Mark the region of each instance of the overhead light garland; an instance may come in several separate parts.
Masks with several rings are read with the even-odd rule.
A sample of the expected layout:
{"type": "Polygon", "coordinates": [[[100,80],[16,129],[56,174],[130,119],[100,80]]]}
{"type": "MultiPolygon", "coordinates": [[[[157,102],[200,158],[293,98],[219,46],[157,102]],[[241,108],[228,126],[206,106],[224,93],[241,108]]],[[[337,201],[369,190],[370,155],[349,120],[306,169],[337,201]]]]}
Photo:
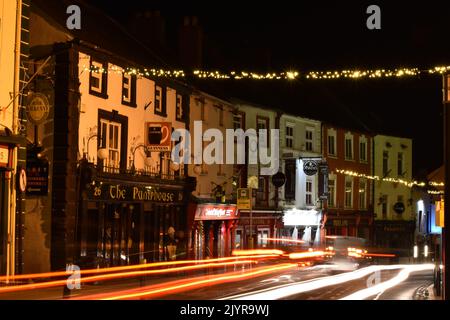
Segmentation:
{"type": "MultiPolygon", "coordinates": [[[[409,181],[401,179],[385,177],[386,178],[382,178],[378,176],[372,176],[352,171],[348,170],[336,169],[336,172],[344,175],[356,177],[379,181],[401,184],[410,188],[415,187],[413,186],[423,187],[427,186],[427,182],[409,181]]],[[[446,185],[442,182],[428,182],[428,185],[434,187],[443,187],[446,185]]]]}
{"type": "Polygon", "coordinates": [[[200,70],[196,70],[191,73],[180,70],[148,69],[140,69],[131,67],[125,68],[112,66],[107,70],[93,66],[86,65],[82,68],[86,71],[100,73],[111,73],[122,74],[122,73],[139,76],[147,76],[171,78],[185,78],[189,76],[200,79],[212,79],[219,80],[223,79],[244,80],[297,80],[301,79],[312,80],[327,80],[347,78],[348,79],[353,79],[396,78],[412,77],[424,74],[432,75],[450,72],[450,66],[438,66],[430,69],[408,68],[384,69],[351,70],[329,71],[316,71],[302,72],[294,70],[279,72],[260,73],[245,71],[233,71],[227,72],[200,70]]]}

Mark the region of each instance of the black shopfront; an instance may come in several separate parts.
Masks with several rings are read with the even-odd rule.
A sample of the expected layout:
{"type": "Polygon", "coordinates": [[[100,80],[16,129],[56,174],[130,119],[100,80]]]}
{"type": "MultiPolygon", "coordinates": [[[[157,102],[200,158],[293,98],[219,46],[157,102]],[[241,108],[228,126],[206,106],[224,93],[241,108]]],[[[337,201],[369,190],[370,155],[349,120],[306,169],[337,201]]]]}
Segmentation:
{"type": "Polygon", "coordinates": [[[191,189],[182,182],[167,184],[161,184],[144,177],[135,177],[134,181],[114,179],[97,179],[87,186],[82,193],[77,221],[77,237],[79,264],[86,267],[105,267],[158,261],[177,260],[186,258],[187,199],[191,189]]]}

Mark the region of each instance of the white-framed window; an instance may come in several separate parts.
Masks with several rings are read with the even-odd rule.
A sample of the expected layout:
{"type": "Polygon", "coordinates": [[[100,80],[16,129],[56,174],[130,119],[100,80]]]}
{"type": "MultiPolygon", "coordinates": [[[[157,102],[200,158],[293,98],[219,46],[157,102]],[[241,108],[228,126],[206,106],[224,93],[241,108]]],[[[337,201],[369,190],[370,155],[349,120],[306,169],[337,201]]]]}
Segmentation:
{"type": "Polygon", "coordinates": [[[287,125],[286,128],[286,148],[293,148],[294,136],[294,130],[293,126],[289,125],[287,125]]]}
{"type": "Polygon", "coordinates": [[[328,198],[328,207],[332,208],[336,207],[336,176],[331,176],[330,174],[328,182],[328,193],[329,191],[328,198]]]}
{"type": "Polygon", "coordinates": [[[336,131],[331,129],[329,129],[327,133],[327,137],[328,155],[331,156],[337,156],[336,147],[336,131]]]}
{"type": "Polygon", "coordinates": [[[259,130],[268,129],[268,119],[264,118],[262,118],[258,117],[257,120],[257,124],[258,132],[259,134],[259,130]]]}
{"type": "Polygon", "coordinates": [[[353,135],[349,134],[346,134],[345,137],[345,159],[348,160],[353,160],[353,135]]]}
{"type": "Polygon", "coordinates": [[[367,208],[367,180],[363,178],[360,178],[359,183],[359,209],[362,210],[366,210],[367,208]]]}
{"type": "Polygon", "coordinates": [[[155,86],[155,113],[161,113],[163,112],[162,99],[162,87],[158,86],[155,86]]]}
{"type": "Polygon", "coordinates": [[[103,72],[107,72],[103,69],[103,64],[99,62],[95,61],[91,61],[90,83],[90,90],[99,94],[103,93],[103,72]]]}
{"type": "Polygon", "coordinates": [[[103,164],[106,169],[110,170],[120,169],[120,160],[121,156],[120,152],[121,148],[121,124],[119,123],[103,119],[100,119],[100,135],[102,138],[102,143],[101,148],[105,148],[108,152],[108,158],[104,160],[103,164]]]}
{"type": "Polygon", "coordinates": [[[305,201],[306,205],[313,205],[313,184],[311,180],[307,180],[306,182],[305,197],[305,201]]]}
{"type": "Polygon", "coordinates": [[[383,175],[384,177],[388,175],[389,173],[389,152],[385,150],[384,152],[383,150],[383,156],[382,169],[383,175]]]}
{"type": "Polygon", "coordinates": [[[397,163],[398,175],[399,177],[403,177],[404,173],[404,154],[401,152],[399,152],[398,155],[397,163]]]}
{"type": "Polygon", "coordinates": [[[359,156],[360,162],[367,162],[367,150],[368,152],[367,143],[367,138],[363,136],[361,136],[359,142],[359,156]]]}
{"type": "Polygon", "coordinates": [[[233,126],[234,130],[239,129],[243,129],[242,120],[243,118],[241,114],[234,114],[233,117],[233,126]]]}
{"type": "Polygon", "coordinates": [[[345,199],[344,206],[349,209],[353,208],[353,177],[346,176],[345,179],[345,199]]]}
{"type": "Polygon", "coordinates": [[[182,120],[183,118],[183,98],[181,94],[177,94],[176,97],[176,120],[182,120]]]}
{"type": "Polygon", "coordinates": [[[306,129],[305,136],[305,145],[306,151],[313,151],[313,129],[306,129]]]}

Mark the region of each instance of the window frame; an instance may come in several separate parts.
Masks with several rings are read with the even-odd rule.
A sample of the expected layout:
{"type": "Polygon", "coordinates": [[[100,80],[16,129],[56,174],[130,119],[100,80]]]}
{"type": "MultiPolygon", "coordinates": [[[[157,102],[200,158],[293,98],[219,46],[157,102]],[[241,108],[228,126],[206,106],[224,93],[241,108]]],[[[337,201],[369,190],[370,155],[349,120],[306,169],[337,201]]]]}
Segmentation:
{"type": "Polygon", "coordinates": [[[365,136],[361,136],[359,139],[359,161],[362,163],[368,163],[368,140],[365,136]],[[364,154],[362,151],[362,144],[364,147],[364,154]],[[361,156],[363,155],[364,157],[361,156]]]}
{"type": "Polygon", "coordinates": [[[306,179],[305,184],[305,205],[308,206],[312,206],[314,205],[313,200],[313,190],[314,186],[313,185],[313,181],[310,179],[306,179]],[[308,187],[309,185],[309,189],[308,187]]]}
{"type": "Polygon", "coordinates": [[[328,182],[328,201],[327,203],[328,207],[332,208],[336,208],[337,207],[336,202],[336,190],[337,180],[337,176],[333,175],[329,175],[328,182]],[[330,202],[331,196],[332,195],[333,202],[330,202]],[[333,181],[333,184],[330,183],[330,181],[333,181]],[[330,191],[332,190],[333,192],[330,191]]]}
{"type": "Polygon", "coordinates": [[[98,97],[105,99],[108,99],[107,89],[108,87],[108,62],[98,59],[91,57],[90,60],[89,86],[89,94],[98,97]],[[92,69],[95,64],[97,68],[101,68],[105,71],[102,73],[98,73],[93,71],[92,69]],[[99,87],[93,87],[93,78],[99,79],[99,87]]]}
{"type": "Polygon", "coordinates": [[[289,123],[287,124],[286,125],[285,144],[286,148],[293,149],[294,147],[294,125],[289,123]],[[290,131],[292,132],[289,132],[290,131]]]}
{"type": "Polygon", "coordinates": [[[354,136],[351,134],[346,134],[344,138],[344,156],[346,161],[353,161],[354,159],[354,136]],[[347,142],[350,141],[350,149],[347,148],[347,142]],[[348,151],[350,151],[350,155],[349,153],[348,151]]]}
{"type": "Polygon", "coordinates": [[[335,157],[337,157],[337,150],[336,145],[337,139],[337,135],[335,130],[328,129],[327,132],[327,152],[328,156],[335,157]],[[330,146],[332,146],[333,152],[332,154],[330,151],[330,146]],[[334,143],[330,144],[330,138],[332,138],[333,142],[334,143]]]}
{"type": "Polygon", "coordinates": [[[155,83],[154,100],[155,101],[154,110],[155,115],[158,115],[163,117],[167,117],[166,95],[166,87],[163,86],[155,83]],[[157,92],[160,91],[159,100],[157,98],[157,92]],[[159,107],[157,110],[157,101],[159,101],[159,107]]]}
{"type": "Polygon", "coordinates": [[[314,152],[314,129],[312,128],[306,128],[305,131],[305,151],[312,152],[314,152]],[[309,139],[308,134],[309,133],[311,133],[311,137],[309,139]]]}
{"type": "Polygon", "coordinates": [[[122,104],[128,106],[136,108],[137,107],[136,102],[137,79],[136,75],[130,74],[126,74],[124,71],[122,74],[122,104]],[[125,95],[124,97],[123,91],[125,88],[125,79],[129,79],[128,87],[129,99],[125,101],[125,95]]]}
{"type": "Polygon", "coordinates": [[[361,178],[359,179],[358,198],[358,206],[360,210],[367,210],[367,179],[361,178]],[[363,192],[361,192],[362,188],[361,187],[362,183],[364,183],[364,187],[363,192]],[[364,198],[362,202],[361,195],[361,194],[364,193],[364,198]]]}
{"type": "Polygon", "coordinates": [[[183,121],[184,119],[184,110],[183,95],[179,93],[177,93],[176,96],[176,108],[175,113],[177,122],[178,121],[183,121]]]}
{"type": "Polygon", "coordinates": [[[354,206],[353,201],[354,200],[353,197],[354,190],[353,189],[354,185],[354,181],[353,177],[346,176],[345,178],[344,187],[344,208],[347,209],[353,209],[354,206]],[[347,183],[349,182],[351,183],[351,187],[350,191],[352,192],[347,192],[347,187],[348,189],[347,183]],[[350,205],[348,205],[347,200],[347,194],[350,193],[350,205]]]}

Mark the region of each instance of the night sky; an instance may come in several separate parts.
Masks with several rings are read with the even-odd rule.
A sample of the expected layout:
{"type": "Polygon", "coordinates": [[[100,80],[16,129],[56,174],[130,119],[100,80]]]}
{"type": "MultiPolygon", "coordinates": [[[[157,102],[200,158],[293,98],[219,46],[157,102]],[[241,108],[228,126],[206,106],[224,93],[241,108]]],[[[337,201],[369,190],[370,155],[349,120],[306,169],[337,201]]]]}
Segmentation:
{"type": "MultiPolygon", "coordinates": [[[[226,71],[243,69],[256,72],[281,71],[293,68],[300,71],[407,67],[419,67],[425,69],[438,65],[450,65],[450,4],[439,1],[418,2],[406,1],[242,1],[126,1],[95,0],[88,2],[96,5],[127,27],[134,12],[141,10],[159,10],[166,21],[168,47],[177,51],[177,31],[185,15],[197,15],[205,35],[204,46],[203,68],[226,71]],[[366,7],[374,3],[381,7],[382,30],[368,30],[366,26],[366,7]]],[[[233,96],[282,109],[328,120],[336,119],[335,114],[345,123],[357,123],[375,132],[410,137],[414,139],[414,174],[421,175],[425,170],[430,171],[442,164],[442,81],[440,76],[423,76],[405,79],[309,81],[300,80],[288,83],[262,82],[235,82],[221,83],[222,90],[233,96]]]]}

